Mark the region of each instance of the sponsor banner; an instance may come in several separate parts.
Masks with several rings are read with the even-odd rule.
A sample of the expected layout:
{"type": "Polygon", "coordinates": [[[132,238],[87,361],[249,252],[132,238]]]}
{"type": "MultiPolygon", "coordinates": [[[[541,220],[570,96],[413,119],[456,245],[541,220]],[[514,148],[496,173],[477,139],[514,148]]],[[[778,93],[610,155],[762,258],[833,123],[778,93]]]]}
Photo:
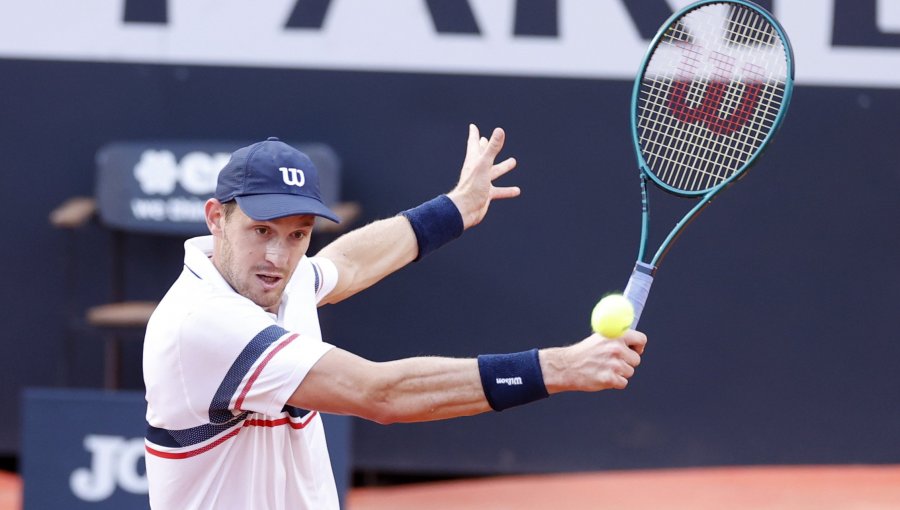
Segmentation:
{"type": "Polygon", "coordinates": [[[54,508],[79,509],[149,509],[146,470],[144,459],[145,403],[142,394],[137,392],[106,392],[87,390],[49,390],[29,389],[24,391],[23,406],[22,476],[25,481],[24,506],[25,510],[54,508]]]}
{"type": "MultiPolygon", "coordinates": [[[[25,481],[24,510],[65,509],[110,509],[121,510],[149,508],[145,458],[146,404],[142,392],[59,389],[26,389],[23,394],[23,427],[22,474],[25,481]]],[[[343,499],[350,485],[351,459],[351,418],[323,414],[329,450],[339,495],[343,499]]]]}
{"type": "MultiPolygon", "coordinates": [[[[678,0],[447,0],[441,2],[425,0],[265,0],[257,3],[244,0],[87,0],[73,3],[56,0],[31,0],[27,2],[7,2],[0,7],[0,57],[15,58],[200,65],[388,71],[615,79],[632,79],[653,34],[670,14],[691,2],[678,0]]],[[[879,87],[900,87],[900,2],[892,0],[758,0],[761,5],[773,11],[790,36],[798,59],[797,80],[798,84],[879,87]]]]}
{"type": "MultiPolygon", "coordinates": [[[[231,152],[252,142],[190,141],[144,141],[140,142],[117,142],[106,145],[98,151],[97,162],[98,170],[96,196],[102,221],[107,225],[124,230],[175,235],[204,235],[209,233],[204,217],[204,203],[214,194],[218,174],[229,159],[231,152]]],[[[324,144],[291,143],[309,156],[319,171],[323,200],[328,204],[334,203],[339,192],[339,161],[333,151],[324,144]]],[[[285,169],[285,181],[296,181],[299,177],[285,169]]]]}

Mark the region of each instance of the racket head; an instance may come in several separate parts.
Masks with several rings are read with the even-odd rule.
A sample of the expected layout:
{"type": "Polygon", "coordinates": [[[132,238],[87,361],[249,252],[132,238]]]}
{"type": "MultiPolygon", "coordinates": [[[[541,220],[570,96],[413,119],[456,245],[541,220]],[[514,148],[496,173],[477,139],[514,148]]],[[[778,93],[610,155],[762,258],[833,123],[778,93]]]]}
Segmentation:
{"type": "Polygon", "coordinates": [[[642,63],[633,88],[631,124],[633,140],[640,169],[657,186],[675,195],[693,197],[720,190],[741,177],[753,164],[771,140],[785,116],[792,94],[794,74],[793,52],[787,34],[772,15],[757,5],[744,0],[703,0],[690,5],[673,14],[656,34],[642,63]]]}

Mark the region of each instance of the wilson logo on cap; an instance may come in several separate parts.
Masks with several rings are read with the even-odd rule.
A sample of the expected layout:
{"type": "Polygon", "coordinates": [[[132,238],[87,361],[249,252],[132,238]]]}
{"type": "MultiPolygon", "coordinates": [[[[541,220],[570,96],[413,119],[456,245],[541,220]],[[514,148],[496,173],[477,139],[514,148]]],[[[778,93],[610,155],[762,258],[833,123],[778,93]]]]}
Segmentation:
{"type": "Polygon", "coordinates": [[[303,187],[305,183],[305,175],[302,169],[284,167],[280,167],[278,170],[282,173],[282,177],[285,184],[299,187],[303,187]]]}

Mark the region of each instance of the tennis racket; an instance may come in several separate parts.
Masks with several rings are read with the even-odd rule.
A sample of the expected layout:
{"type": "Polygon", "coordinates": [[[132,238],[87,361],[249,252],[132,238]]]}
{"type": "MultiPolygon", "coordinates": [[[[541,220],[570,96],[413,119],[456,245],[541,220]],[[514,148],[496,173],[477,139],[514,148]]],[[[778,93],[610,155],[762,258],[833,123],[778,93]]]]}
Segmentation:
{"type": "Polygon", "coordinates": [[[685,7],[669,18],[653,39],[634,83],[632,102],[631,128],[640,174],[642,205],[641,235],[637,261],[624,293],[634,306],[635,312],[632,328],[637,326],[658,267],[682,231],[718,194],[745,174],[767,147],[784,118],[792,94],[794,70],[792,49],[784,30],[769,12],[750,2],[742,0],[723,1],[703,0],[685,7]],[[647,244],[649,221],[648,181],[676,196],[695,199],[696,203],[677,223],[648,261],[647,244]]]}

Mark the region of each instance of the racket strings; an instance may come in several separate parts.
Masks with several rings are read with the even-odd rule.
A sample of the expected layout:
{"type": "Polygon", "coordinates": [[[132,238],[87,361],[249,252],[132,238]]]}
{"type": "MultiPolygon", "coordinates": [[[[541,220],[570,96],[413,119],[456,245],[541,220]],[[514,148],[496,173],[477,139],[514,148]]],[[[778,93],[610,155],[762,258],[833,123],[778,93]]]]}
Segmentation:
{"type": "Polygon", "coordinates": [[[774,126],[784,100],[787,75],[785,48],[775,28],[763,17],[747,7],[710,4],[687,13],[669,27],[648,62],[639,93],[637,118],[641,151],[649,168],[660,180],[678,190],[699,191],[714,187],[742,168],[762,146],[774,126]]]}

